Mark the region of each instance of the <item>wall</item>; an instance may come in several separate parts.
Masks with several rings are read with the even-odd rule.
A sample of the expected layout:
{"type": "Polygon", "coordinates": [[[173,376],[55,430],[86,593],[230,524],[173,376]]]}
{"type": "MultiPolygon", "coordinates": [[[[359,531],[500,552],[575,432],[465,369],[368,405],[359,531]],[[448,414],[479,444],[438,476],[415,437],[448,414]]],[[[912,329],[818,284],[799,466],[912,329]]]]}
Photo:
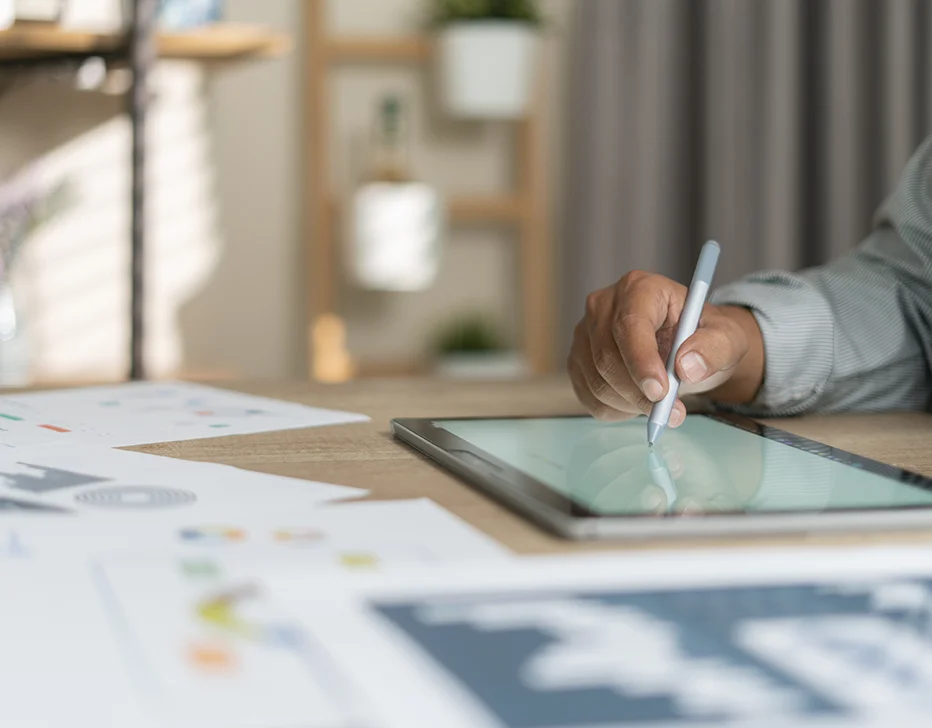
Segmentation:
{"type": "MultiPolygon", "coordinates": [[[[15,289],[24,320],[36,380],[43,382],[76,382],[121,379],[128,371],[129,228],[130,132],[121,97],[77,91],[67,82],[33,79],[8,89],[0,100],[0,179],[22,178],[41,189],[65,180],[72,191],[73,204],[30,241],[15,269],[15,289]]],[[[152,85],[158,99],[152,118],[148,246],[147,251],[147,360],[153,376],[165,376],[183,369],[183,342],[177,324],[178,307],[195,293],[209,275],[218,254],[219,242],[214,226],[214,203],[200,69],[186,64],[162,64],[152,85]]]]}
{"type": "Polygon", "coordinates": [[[303,224],[303,92],[302,0],[225,0],[225,17],[231,21],[256,23],[294,34],[296,45],[292,53],[282,58],[233,67],[213,75],[207,87],[220,228],[225,246],[218,267],[203,292],[184,307],[181,316],[188,368],[249,378],[306,377],[303,224]]]}

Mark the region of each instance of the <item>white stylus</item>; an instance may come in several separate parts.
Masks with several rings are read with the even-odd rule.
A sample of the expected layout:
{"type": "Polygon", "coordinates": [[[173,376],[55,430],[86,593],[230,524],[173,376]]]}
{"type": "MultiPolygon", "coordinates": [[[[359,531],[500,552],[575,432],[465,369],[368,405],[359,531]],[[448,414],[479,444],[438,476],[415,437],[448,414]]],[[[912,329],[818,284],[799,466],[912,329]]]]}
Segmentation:
{"type": "Polygon", "coordinates": [[[649,415],[647,432],[648,444],[652,446],[657,442],[667,427],[672,410],[677,398],[680,383],[675,372],[675,364],[678,351],[683,342],[695,333],[709,292],[719,258],[720,248],[716,241],[708,241],[702,247],[679,321],[671,350],[667,362],[668,391],[664,398],[654,404],[649,415]]]}

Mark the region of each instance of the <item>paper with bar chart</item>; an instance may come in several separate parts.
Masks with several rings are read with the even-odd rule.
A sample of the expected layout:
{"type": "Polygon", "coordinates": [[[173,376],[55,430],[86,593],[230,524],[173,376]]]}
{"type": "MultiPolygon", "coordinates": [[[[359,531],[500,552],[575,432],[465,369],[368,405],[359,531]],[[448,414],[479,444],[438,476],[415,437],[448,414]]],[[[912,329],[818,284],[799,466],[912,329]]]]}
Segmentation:
{"type": "Polygon", "coordinates": [[[75,439],[116,447],[353,423],[369,420],[365,415],[318,408],[184,382],[136,382],[126,384],[8,395],[0,399],[0,429],[0,441],[8,448],[38,445],[53,446],[75,439]]]}

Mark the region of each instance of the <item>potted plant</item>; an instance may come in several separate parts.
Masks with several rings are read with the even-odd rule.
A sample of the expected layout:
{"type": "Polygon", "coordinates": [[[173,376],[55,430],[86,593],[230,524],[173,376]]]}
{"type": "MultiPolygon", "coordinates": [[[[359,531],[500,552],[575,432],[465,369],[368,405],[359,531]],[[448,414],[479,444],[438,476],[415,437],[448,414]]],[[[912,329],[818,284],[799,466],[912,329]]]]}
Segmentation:
{"type": "Polygon", "coordinates": [[[527,372],[523,357],[506,347],[504,338],[490,318],[476,312],[459,315],[439,329],[434,345],[437,374],[444,377],[463,379],[505,379],[518,377],[527,372]]]}
{"type": "Polygon", "coordinates": [[[514,119],[525,115],[530,102],[538,33],[542,20],[535,0],[434,0],[433,26],[438,30],[438,52],[442,101],[447,111],[455,116],[482,119],[514,119]]]}

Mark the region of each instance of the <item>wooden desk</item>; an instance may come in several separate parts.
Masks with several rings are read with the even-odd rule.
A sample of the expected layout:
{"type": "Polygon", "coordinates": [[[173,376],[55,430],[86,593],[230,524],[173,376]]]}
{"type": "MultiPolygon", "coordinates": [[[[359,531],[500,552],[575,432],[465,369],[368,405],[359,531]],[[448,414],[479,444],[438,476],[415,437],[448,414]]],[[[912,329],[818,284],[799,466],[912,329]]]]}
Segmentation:
{"type": "MultiPolygon", "coordinates": [[[[391,438],[388,421],[394,417],[488,416],[573,414],[581,411],[565,378],[555,378],[517,383],[455,383],[430,380],[375,381],[330,386],[303,383],[224,385],[241,391],[318,406],[362,412],[373,417],[370,423],[147,446],[138,450],[161,455],[228,464],[259,471],[371,489],[373,499],[430,498],[519,553],[546,553],[588,550],[645,548],[645,544],[580,544],[560,540],[535,527],[391,438]]],[[[932,476],[932,415],[910,413],[799,418],[769,421],[778,427],[846,450],[932,476]]],[[[932,540],[932,533],[805,537],[806,544],[932,540]]],[[[689,546],[788,544],[801,542],[799,537],[748,541],[703,541],[689,546]]],[[[682,540],[671,546],[684,547],[682,540]]]]}

